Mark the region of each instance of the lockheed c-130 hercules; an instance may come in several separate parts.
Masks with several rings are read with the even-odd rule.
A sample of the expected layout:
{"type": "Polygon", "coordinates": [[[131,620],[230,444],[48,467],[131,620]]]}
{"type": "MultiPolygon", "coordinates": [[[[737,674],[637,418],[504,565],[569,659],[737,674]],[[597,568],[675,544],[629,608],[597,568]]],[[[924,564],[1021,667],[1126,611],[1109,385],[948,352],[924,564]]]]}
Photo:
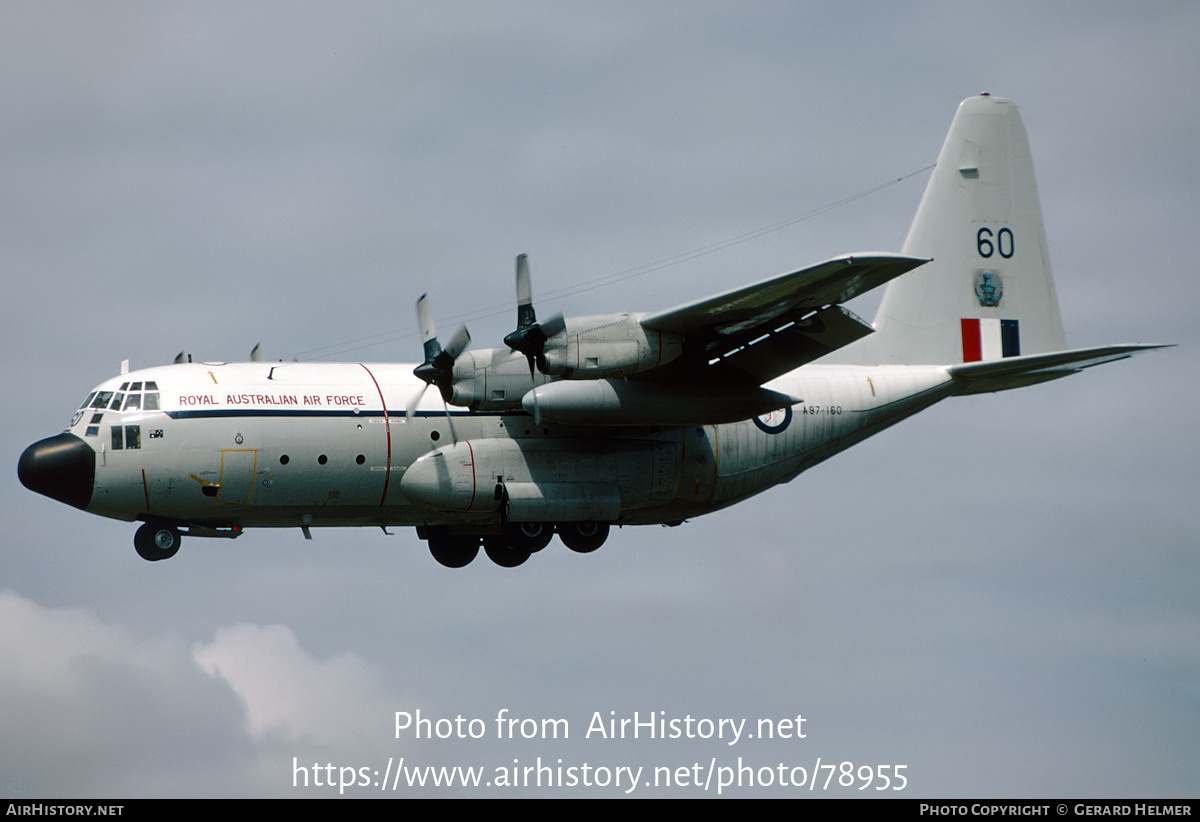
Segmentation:
{"type": "Polygon", "coordinates": [[[1133,344],[1066,350],[1025,129],[1013,102],[983,94],[961,103],[900,254],[852,254],[664,311],[536,320],[526,258],[517,257],[518,324],[501,349],[471,350],[465,328],[441,346],[424,296],[417,305],[425,358],[420,365],[352,363],[179,363],[121,374],[98,385],[79,408],[66,431],[27,447],[19,462],[19,477],[28,488],[94,514],[143,523],[134,537],[136,552],[149,561],[174,556],[184,535],[237,538],[247,528],[340,526],[415,526],[439,563],[459,568],[483,550],[499,565],[516,566],[557,536],[581,553],[599,548],[614,525],[673,524],[724,508],[789,479],[840,451],[948,397],[1028,386],[1160,346],[1133,344]],[[841,304],[886,282],[888,286],[872,327],[841,304]]]}

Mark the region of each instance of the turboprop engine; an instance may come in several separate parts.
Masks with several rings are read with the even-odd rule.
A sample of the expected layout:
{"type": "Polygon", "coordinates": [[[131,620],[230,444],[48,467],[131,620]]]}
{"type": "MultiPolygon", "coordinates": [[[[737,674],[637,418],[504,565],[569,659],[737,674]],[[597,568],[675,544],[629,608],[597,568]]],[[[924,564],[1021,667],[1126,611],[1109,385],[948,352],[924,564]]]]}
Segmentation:
{"type": "MultiPolygon", "coordinates": [[[[644,329],[633,313],[559,320],[562,330],[547,339],[537,358],[537,369],[529,369],[526,355],[502,347],[464,352],[454,363],[449,403],[485,412],[519,410],[531,389],[559,380],[587,381],[630,376],[674,360],[682,353],[682,336],[644,329]]],[[[530,405],[527,410],[536,415],[537,409],[530,405]]]]}
{"type": "MultiPolygon", "coordinates": [[[[503,339],[507,349],[499,348],[455,354],[451,370],[445,356],[441,360],[443,371],[417,375],[440,386],[448,403],[483,412],[520,410],[523,405],[540,421],[539,395],[530,391],[556,379],[569,380],[597,380],[626,377],[664,365],[678,358],[683,352],[683,335],[647,329],[640,322],[641,315],[625,313],[567,319],[558,313],[545,322],[539,322],[533,304],[531,279],[527,255],[516,257],[517,327],[503,339]]],[[[434,362],[427,351],[427,361],[434,362]]]]}
{"type": "Polygon", "coordinates": [[[533,304],[531,277],[527,255],[520,254],[516,261],[517,328],[504,338],[505,346],[526,356],[530,374],[536,370],[547,375],[569,379],[585,379],[626,376],[665,364],[681,355],[684,339],[679,335],[646,330],[640,323],[640,315],[626,313],[566,319],[559,313],[546,322],[538,322],[533,304]]]}

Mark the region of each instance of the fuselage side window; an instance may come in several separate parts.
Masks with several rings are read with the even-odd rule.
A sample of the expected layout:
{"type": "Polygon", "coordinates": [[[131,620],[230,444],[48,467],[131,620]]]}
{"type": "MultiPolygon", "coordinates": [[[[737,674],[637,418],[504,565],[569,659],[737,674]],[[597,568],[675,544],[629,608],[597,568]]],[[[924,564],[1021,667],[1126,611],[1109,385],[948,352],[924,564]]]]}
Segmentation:
{"type": "Polygon", "coordinates": [[[125,444],[127,449],[140,449],[140,425],[127,425],[125,428],[125,444]]]}
{"type": "Polygon", "coordinates": [[[111,429],[112,449],[115,450],[122,450],[124,446],[123,433],[122,427],[118,425],[113,425],[111,429]]]}

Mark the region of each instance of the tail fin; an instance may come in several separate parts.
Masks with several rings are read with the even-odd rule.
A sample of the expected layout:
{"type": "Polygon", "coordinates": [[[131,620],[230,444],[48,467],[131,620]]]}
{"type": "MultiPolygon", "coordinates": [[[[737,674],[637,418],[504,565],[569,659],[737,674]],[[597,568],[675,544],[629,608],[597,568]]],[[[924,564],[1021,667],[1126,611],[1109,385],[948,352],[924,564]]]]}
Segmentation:
{"type": "Polygon", "coordinates": [[[1066,348],[1059,309],[1050,267],[1028,140],[1017,107],[1010,101],[984,94],[961,102],[903,248],[904,255],[933,257],[933,261],[890,283],[875,320],[876,333],[864,341],[863,349],[877,363],[952,364],[1058,351],[1066,348]]]}

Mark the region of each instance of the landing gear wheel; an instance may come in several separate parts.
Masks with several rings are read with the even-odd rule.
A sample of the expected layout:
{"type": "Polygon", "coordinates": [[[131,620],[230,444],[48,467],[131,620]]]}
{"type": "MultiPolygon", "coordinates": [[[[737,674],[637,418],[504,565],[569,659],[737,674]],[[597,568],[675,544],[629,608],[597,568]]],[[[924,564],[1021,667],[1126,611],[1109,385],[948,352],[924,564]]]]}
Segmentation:
{"type": "Polygon", "coordinates": [[[171,558],[178,552],[181,541],[181,536],[178,530],[172,526],[161,523],[147,522],[140,527],[135,534],[134,543],[135,549],[142,558],[148,561],[157,561],[171,558]]]}
{"type": "Polygon", "coordinates": [[[503,536],[490,535],[483,538],[484,549],[489,559],[499,566],[507,568],[517,567],[526,561],[530,555],[530,551],[510,545],[503,536]]]}
{"type": "Polygon", "coordinates": [[[600,523],[592,521],[576,522],[558,523],[557,529],[560,539],[567,547],[576,552],[583,553],[589,553],[599,548],[607,539],[611,527],[606,523],[600,523]]]}
{"type": "Polygon", "coordinates": [[[503,534],[504,540],[511,548],[532,553],[539,551],[546,547],[553,537],[554,529],[550,523],[530,522],[515,523],[506,522],[503,527],[503,534]]]}
{"type": "Polygon", "coordinates": [[[478,554],[479,548],[479,538],[475,536],[456,536],[443,535],[439,536],[431,536],[428,541],[431,554],[435,560],[446,567],[455,568],[464,567],[472,562],[478,554]]]}

